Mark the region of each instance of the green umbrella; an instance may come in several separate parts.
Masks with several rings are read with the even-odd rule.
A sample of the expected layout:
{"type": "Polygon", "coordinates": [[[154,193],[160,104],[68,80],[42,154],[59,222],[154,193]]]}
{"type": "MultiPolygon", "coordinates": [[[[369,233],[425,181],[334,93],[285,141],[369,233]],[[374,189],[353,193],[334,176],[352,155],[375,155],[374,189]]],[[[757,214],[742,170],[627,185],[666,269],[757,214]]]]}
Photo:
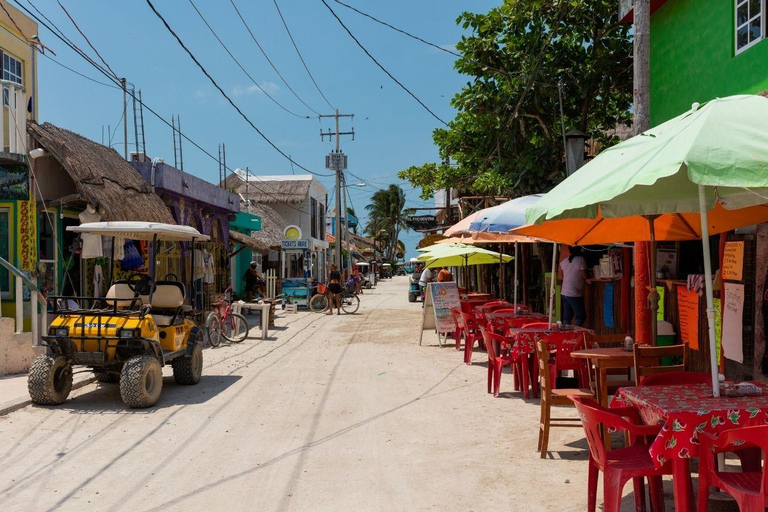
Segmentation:
{"type": "Polygon", "coordinates": [[[662,226],[667,239],[702,238],[705,263],[705,280],[714,396],[718,396],[717,363],[709,238],[710,232],[723,231],[765,220],[764,204],[768,202],[768,129],[765,120],[768,115],[768,99],[760,96],[734,96],[715,100],[702,105],[694,104],[691,110],[650,130],[606,150],[556,187],[527,211],[526,220],[533,225],[518,232],[544,237],[548,223],[555,239],[564,240],[564,231],[556,227],[577,219],[594,219],[577,239],[594,243],[596,232],[603,241],[655,240],[655,226],[662,226]],[[646,235],[642,236],[632,218],[640,217],[647,221],[646,235]],[[697,214],[698,226],[692,220],[692,214],[697,214]]]}
{"type": "Polygon", "coordinates": [[[507,262],[513,260],[512,256],[464,244],[441,244],[435,249],[418,256],[418,259],[427,263],[426,267],[429,268],[455,266],[453,267],[487,264],[495,264],[502,261],[507,262]]]}

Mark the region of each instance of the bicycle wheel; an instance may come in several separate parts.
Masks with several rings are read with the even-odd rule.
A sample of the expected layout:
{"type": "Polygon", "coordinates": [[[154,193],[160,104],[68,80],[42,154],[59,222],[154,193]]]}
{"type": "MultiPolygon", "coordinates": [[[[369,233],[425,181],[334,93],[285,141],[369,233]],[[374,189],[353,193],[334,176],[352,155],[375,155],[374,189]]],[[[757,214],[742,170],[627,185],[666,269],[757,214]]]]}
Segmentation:
{"type": "Polygon", "coordinates": [[[239,343],[245,340],[249,331],[247,320],[242,314],[236,313],[230,313],[227,321],[228,327],[223,335],[225,339],[233,343],[239,343]]]}
{"type": "Polygon", "coordinates": [[[310,311],[317,313],[321,313],[325,311],[328,307],[328,302],[326,294],[317,294],[309,301],[309,307],[310,311]]]}
{"type": "Polygon", "coordinates": [[[219,315],[215,312],[211,312],[208,316],[205,323],[206,331],[208,336],[208,340],[211,346],[216,347],[220,346],[221,340],[221,321],[219,315]]]}
{"type": "Polygon", "coordinates": [[[356,313],[359,308],[360,304],[360,298],[356,295],[353,294],[348,296],[344,296],[342,299],[341,309],[347,314],[352,314],[356,313]]]}

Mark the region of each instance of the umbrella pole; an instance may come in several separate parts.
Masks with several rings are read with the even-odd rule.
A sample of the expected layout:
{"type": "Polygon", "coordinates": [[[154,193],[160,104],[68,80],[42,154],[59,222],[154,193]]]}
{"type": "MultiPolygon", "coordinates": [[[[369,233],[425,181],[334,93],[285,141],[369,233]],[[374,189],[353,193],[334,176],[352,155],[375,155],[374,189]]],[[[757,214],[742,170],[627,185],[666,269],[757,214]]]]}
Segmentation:
{"type": "Polygon", "coordinates": [[[658,326],[657,319],[659,295],[656,288],[657,252],[657,245],[655,233],[655,220],[659,215],[649,215],[644,217],[648,220],[650,232],[650,241],[649,245],[651,254],[649,256],[650,267],[649,292],[648,296],[649,306],[651,313],[651,346],[657,346],[657,336],[658,326]]]}
{"type": "Polygon", "coordinates": [[[503,244],[499,244],[499,271],[498,275],[499,279],[499,299],[504,300],[505,296],[504,291],[504,281],[505,279],[503,263],[503,244]]]}
{"type": "Polygon", "coordinates": [[[713,397],[719,397],[719,375],[717,361],[717,350],[715,336],[715,315],[716,311],[714,307],[713,300],[712,265],[710,251],[707,211],[705,188],[703,185],[698,185],[701,226],[701,235],[704,260],[705,280],[705,290],[706,294],[709,348],[712,382],[713,397]]]}
{"type": "Polygon", "coordinates": [[[549,317],[548,322],[550,330],[552,326],[555,294],[557,275],[556,265],[557,251],[557,243],[553,243],[553,251],[551,273],[550,291],[549,304],[549,317]]]}
{"type": "Polygon", "coordinates": [[[517,317],[518,286],[518,242],[515,242],[514,247],[514,270],[513,293],[513,301],[515,312],[514,316],[517,317]]]}

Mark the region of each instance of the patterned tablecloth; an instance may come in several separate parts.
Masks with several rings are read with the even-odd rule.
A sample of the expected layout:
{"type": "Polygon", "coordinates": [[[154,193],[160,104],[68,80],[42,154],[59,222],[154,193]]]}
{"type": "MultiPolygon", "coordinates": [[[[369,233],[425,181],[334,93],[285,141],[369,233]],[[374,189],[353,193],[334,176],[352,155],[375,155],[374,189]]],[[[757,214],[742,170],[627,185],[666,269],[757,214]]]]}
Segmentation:
{"type": "Polygon", "coordinates": [[[643,420],[647,425],[664,424],[663,428],[651,445],[650,452],[655,464],[659,466],[675,457],[689,458],[698,456],[698,434],[703,431],[716,435],[725,430],[738,427],[768,424],[768,387],[763,386],[763,396],[713,398],[711,386],[706,384],[692,384],[672,386],[652,386],[620,388],[610,404],[615,407],[632,406],[638,409],[643,420]]]}
{"type": "Polygon", "coordinates": [[[496,313],[492,312],[487,315],[488,320],[486,324],[491,331],[496,333],[505,335],[510,327],[522,328],[525,325],[532,323],[547,322],[547,316],[537,313],[526,315],[510,313],[496,313]]]}
{"type": "Polygon", "coordinates": [[[548,343],[551,349],[555,349],[559,346],[567,346],[572,345],[573,347],[584,348],[586,334],[594,334],[591,330],[578,327],[560,330],[553,328],[551,331],[546,328],[525,328],[509,327],[506,340],[502,344],[502,351],[509,351],[512,356],[518,357],[535,353],[535,345],[538,339],[545,339],[548,343]]]}

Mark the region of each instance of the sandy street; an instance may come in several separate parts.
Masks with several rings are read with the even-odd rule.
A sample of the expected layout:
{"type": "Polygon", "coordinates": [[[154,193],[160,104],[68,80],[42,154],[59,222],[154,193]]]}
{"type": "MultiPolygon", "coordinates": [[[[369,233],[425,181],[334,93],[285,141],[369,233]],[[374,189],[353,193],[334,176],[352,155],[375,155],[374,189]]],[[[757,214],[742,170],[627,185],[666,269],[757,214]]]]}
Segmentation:
{"type": "MultiPolygon", "coordinates": [[[[497,511],[586,510],[586,449],[582,429],[553,429],[550,460],[540,460],[535,450],[539,409],[537,402],[525,403],[512,389],[511,376],[502,376],[502,396],[496,400],[486,393],[485,355],[478,353],[473,366],[466,366],[453,347],[438,348],[435,335],[425,336],[425,347],[416,345],[422,307],[407,302],[407,279],[402,277],[380,283],[377,289],[362,296],[362,309],[354,316],[325,316],[304,312],[280,317],[274,338],[265,341],[250,339],[240,345],[205,350],[204,378],[197,387],[182,387],[166,376],[159,406],[146,410],[126,410],[115,384],[90,385],[74,393],[74,398],[55,408],[32,406],[0,418],[0,508],[3,512],[60,510],[95,511],[196,511],[200,510],[317,511],[497,511]]],[[[625,496],[625,510],[634,509],[625,496]]]]}

